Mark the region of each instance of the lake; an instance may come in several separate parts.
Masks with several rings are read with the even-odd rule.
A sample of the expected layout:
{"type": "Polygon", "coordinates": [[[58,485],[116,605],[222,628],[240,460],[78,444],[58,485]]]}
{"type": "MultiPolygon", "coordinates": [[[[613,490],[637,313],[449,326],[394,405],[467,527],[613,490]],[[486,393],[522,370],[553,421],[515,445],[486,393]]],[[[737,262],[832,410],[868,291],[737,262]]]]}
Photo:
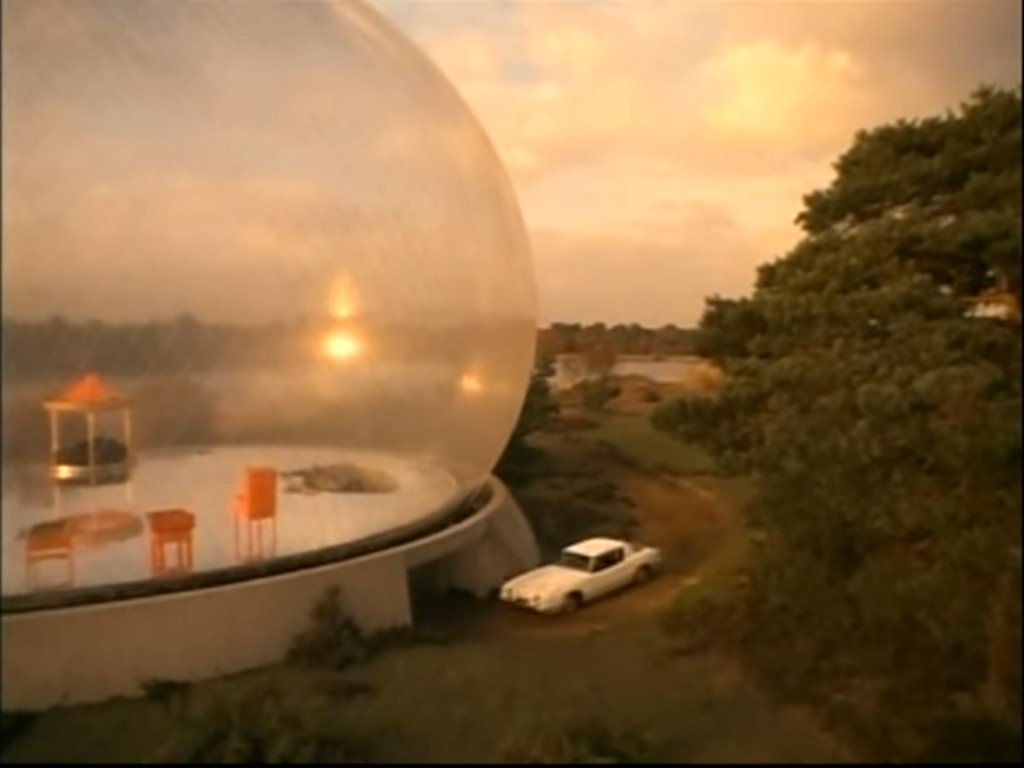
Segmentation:
{"type": "MultiPolygon", "coordinates": [[[[623,355],[618,358],[611,372],[615,376],[639,375],[660,383],[679,383],[686,380],[688,373],[698,367],[706,366],[707,362],[701,357],[690,355],[671,356],[660,358],[638,355],[623,355]]],[[[568,389],[588,376],[580,356],[573,354],[563,354],[556,357],[555,374],[548,379],[554,389],[568,389]]]]}

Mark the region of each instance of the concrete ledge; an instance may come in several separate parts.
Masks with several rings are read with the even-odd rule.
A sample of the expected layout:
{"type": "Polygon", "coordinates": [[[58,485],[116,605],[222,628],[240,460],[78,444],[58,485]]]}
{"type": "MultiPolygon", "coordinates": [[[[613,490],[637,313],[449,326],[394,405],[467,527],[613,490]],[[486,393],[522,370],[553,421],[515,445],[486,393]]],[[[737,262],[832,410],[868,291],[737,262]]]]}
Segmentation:
{"type": "Polygon", "coordinates": [[[412,623],[408,578],[410,568],[443,559],[450,583],[482,596],[512,574],[536,565],[539,557],[533,536],[518,506],[498,479],[489,478],[487,503],[464,518],[415,540],[324,565],[215,586],[114,602],[4,614],[2,618],[2,705],[4,710],[39,710],[56,705],[95,702],[115,696],[141,694],[141,683],[152,678],[196,681],[281,661],[293,637],[308,626],[310,608],[329,586],[338,586],[347,610],[367,632],[412,623]]]}

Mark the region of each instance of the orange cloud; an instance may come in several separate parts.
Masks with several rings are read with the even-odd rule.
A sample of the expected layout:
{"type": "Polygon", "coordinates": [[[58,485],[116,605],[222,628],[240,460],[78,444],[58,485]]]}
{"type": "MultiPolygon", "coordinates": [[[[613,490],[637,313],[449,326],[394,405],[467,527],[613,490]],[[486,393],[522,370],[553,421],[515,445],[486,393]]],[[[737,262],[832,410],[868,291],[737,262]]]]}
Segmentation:
{"type": "Polygon", "coordinates": [[[722,141],[783,142],[787,149],[825,142],[831,147],[845,143],[871,104],[863,68],[854,56],[843,50],[824,48],[812,42],[789,46],[770,38],[749,43],[724,46],[700,66],[700,82],[703,102],[700,115],[710,133],[722,141]]]}

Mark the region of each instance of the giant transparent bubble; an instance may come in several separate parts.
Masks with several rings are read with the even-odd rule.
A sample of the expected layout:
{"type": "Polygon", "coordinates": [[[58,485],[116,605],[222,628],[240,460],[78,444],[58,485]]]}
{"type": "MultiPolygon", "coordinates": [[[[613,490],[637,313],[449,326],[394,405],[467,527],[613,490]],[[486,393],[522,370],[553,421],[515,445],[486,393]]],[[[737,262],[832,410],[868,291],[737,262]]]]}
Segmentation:
{"type": "Polygon", "coordinates": [[[519,411],[533,354],[535,302],[527,241],[512,189],[488,140],[458,96],[428,60],[375,13],[359,3],[4,0],[3,7],[3,595],[173,578],[280,558],[408,530],[459,506],[480,486],[502,450],[519,411]],[[185,512],[181,527],[168,515],[167,542],[159,539],[153,512],[185,512]],[[155,547],[188,537],[187,555],[171,546],[158,564],[155,547]],[[260,492],[252,473],[270,468],[274,480],[260,492]],[[258,524],[259,547],[246,541],[258,524]]]}

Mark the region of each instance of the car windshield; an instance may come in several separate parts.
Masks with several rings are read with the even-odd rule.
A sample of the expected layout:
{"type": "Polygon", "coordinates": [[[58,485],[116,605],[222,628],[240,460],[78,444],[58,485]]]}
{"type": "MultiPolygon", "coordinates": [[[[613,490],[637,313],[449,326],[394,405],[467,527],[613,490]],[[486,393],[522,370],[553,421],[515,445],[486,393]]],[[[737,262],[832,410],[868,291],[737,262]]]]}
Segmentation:
{"type": "Polygon", "coordinates": [[[568,551],[562,551],[558,565],[578,570],[585,571],[590,571],[590,558],[580,554],[568,551]]]}

